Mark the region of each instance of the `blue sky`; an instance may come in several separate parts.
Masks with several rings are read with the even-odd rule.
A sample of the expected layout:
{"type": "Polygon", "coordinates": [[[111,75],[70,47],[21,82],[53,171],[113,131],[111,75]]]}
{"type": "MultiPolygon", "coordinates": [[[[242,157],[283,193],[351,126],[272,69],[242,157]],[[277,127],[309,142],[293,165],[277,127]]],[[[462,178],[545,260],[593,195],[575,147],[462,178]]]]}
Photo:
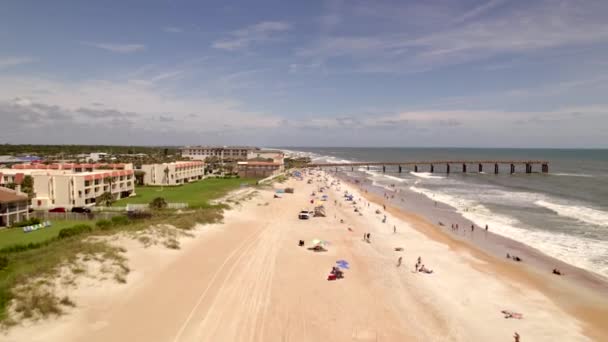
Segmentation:
{"type": "Polygon", "coordinates": [[[448,146],[497,147],[608,147],[608,1],[564,1],[452,0],[430,1],[192,1],[188,0],[102,1],[37,1],[19,0],[0,5],[0,143],[91,143],[175,145],[188,144],[252,144],[268,146],[448,146]]]}

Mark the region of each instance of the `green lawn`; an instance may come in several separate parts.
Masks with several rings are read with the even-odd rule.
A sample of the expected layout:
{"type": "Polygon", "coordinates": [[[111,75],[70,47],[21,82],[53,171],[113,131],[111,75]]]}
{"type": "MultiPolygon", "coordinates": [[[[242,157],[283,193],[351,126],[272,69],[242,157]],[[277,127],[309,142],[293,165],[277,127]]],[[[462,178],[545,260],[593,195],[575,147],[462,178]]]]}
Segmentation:
{"type": "Polygon", "coordinates": [[[23,232],[22,228],[9,228],[0,230],[0,249],[15,244],[27,244],[31,242],[40,242],[57,236],[61,229],[74,226],[78,224],[84,224],[95,225],[95,220],[87,221],[59,220],[51,220],[51,227],[39,229],[39,230],[27,233],[23,232]]]}
{"type": "Polygon", "coordinates": [[[136,187],[135,191],[137,195],[115,202],[114,206],[123,206],[127,204],[147,204],[157,197],[163,197],[167,203],[188,203],[190,208],[195,208],[208,206],[209,200],[221,197],[230,191],[237,189],[243,184],[253,185],[257,181],[253,179],[230,178],[232,179],[211,178],[203,180],[172,187],[146,186],[136,187]]]}

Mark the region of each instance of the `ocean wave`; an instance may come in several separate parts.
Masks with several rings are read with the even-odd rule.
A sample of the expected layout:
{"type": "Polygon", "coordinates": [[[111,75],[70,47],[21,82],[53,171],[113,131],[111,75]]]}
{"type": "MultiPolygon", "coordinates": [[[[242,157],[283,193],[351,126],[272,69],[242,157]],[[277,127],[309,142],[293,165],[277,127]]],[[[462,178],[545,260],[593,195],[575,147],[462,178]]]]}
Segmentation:
{"type": "Polygon", "coordinates": [[[582,174],[564,173],[552,173],[549,175],[557,176],[561,176],[578,177],[582,177],[591,178],[595,176],[587,174],[582,174]]]}
{"type": "Polygon", "coordinates": [[[424,195],[432,200],[443,203],[455,208],[458,213],[478,226],[483,227],[487,224],[492,232],[523,243],[538,249],[546,254],[571,264],[608,277],[608,267],[601,261],[608,253],[608,244],[600,240],[541,230],[527,229],[521,227],[521,222],[514,218],[493,212],[478,202],[454,196],[438,191],[433,191],[412,185],[411,190],[424,195]]]}
{"type": "Polygon", "coordinates": [[[397,177],[389,175],[382,175],[383,177],[391,180],[396,181],[400,183],[406,182],[406,180],[402,178],[397,177]]]}
{"type": "Polygon", "coordinates": [[[436,176],[428,172],[416,172],[410,171],[410,175],[411,174],[417,177],[429,179],[444,179],[445,177],[440,176],[436,176]]]}
{"type": "Polygon", "coordinates": [[[539,206],[546,208],[558,214],[558,215],[574,219],[587,223],[595,225],[608,227],[608,212],[606,212],[579,205],[569,205],[557,204],[543,200],[539,200],[533,203],[539,206]]]}

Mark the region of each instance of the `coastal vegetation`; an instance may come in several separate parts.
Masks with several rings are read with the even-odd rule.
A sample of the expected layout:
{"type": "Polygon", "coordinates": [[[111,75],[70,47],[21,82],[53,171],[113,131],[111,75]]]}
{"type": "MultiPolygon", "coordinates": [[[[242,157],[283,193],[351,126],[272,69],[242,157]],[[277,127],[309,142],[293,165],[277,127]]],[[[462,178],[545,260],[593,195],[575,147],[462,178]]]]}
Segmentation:
{"type": "Polygon", "coordinates": [[[20,319],[35,319],[63,313],[65,309],[76,304],[67,296],[59,297],[55,291],[57,287],[75,285],[76,277],[87,272],[86,262],[98,262],[103,273],[100,277],[113,279],[119,283],[125,283],[129,272],[123,248],[110,245],[104,237],[118,233],[130,234],[146,245],[152,244],[155,239],[167,248],[179,249],[178,237],[183,235],[197,224],[215,223],[221,220],[223,211],[227,206],[223,204],[211,204],[210,201],[221,197],[244,184],[250,185],[255,181],[231,178],[233,179],[210,179],[177,187],[165,187],[162,191],[162,199],[159,193],[160,188],[138,188],[139,197],[128,199],[137,203],[152,204],[156,208],[167,202],[184,202],[190,204],[190,210],[183,212],[168,209],[146,212],[146,215],[116,216],[108,220],[90,221],[86,222],[72,221],[54,222],[52,227],[24,234],[20,229],[14,228],[0,231],[0,303],[0,323],[4,325],[16,324],[20,319]],[[160,239],[153,234],[161,235],[160,239]]]}
{"type": "Polygon", "coordinates": [[[285,169],[298,168],[300,168],[311,162],[311,158],[307,157],[298,157],[296,158],[286,158],[284,159],[285,169]]]}

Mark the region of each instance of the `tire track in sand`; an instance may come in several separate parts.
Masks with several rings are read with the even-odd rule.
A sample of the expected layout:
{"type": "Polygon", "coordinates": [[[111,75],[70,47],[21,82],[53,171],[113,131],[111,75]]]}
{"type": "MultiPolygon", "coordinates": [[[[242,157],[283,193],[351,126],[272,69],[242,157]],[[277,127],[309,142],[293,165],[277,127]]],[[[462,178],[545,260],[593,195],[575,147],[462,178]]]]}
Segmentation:
{"type": "Polygon", "coordinates": [[[282,229],[275,227],[263,232],[260,237],[246,252],[242,254],[240,259],[247,254],[248,258],[242,263],[235,263],[221,285],[205,317],[201,322],[197,330],[196,340],[214,340],[218,339],[236,341],[263,341],[263,330],[268,309],[276,258],[280,246],[279,242],[282,235],[282,229]],[[252,253],[248,253],[251,248],[252,253]]]}
{"type": "Polygon", "coordinates": [[[227,266],[231,260],[236,257],[239,252],[241,252],[234,264],[231,266],[231,271],[249,248],[250,249],[261,236],[264,231],[267,227],[265,226],[261,231],[257,231],[249,236],[233,250],[216,271],[213,275],[207,286],[200,296],[182,325],[174,337],[173,342],[179,342],[183,334],[206,297],[209,291],[227,266]]]}

